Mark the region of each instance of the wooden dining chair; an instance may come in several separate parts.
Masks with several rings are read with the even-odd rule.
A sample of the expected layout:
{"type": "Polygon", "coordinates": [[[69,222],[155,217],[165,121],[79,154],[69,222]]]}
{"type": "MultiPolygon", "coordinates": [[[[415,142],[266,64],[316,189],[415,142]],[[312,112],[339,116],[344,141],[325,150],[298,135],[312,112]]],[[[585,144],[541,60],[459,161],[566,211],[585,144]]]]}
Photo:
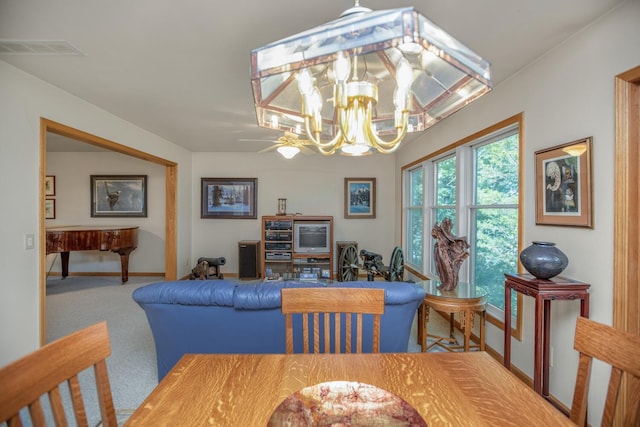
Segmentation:
{"type": "Polygon", "coordinates": [[[352,353],[352,340],[355,327],[356,347],[356,353],[362,353],[363,333],[363,314],[373,315],[372,332],[372,352],[376,353],[380,352],[380,326],[381,316],[384,312],[384,289],[358,288],[282,288],[281,293],[281,302],[282,312],[285,316],[286,351],[288,355],[294,352],[294,339],[293,314],[302,314],[302,329],[303,349],[304,353],[309,353],[309,331],[310,321],[313,321],[313,353],[321,353],[320,338],[320,318],[322,312],[323,322],[323,344],[322,349],[325,354],[330,352],[332,339],[331,328],[333,324],[333,331],[334,353],[341,353],[342,342],[341,338],[344,334],[344,353],[352,353]],[[344,318],[344,332],[342,328],[342,322],[344,318]]]}
{"type": "Polygon", "coordinates": [[[37,427],[47,425],[40,397],[48,393],[53,418],[57,426],[67,426],[67,418],[63,405],[60,385],[67,381],[77,426],[87,426],[88,422],[78,378],[78,373],[92,366],[94,370],[103,427],[117,427],[117,423],[105,359],[111,354],[110,342],[106,322],[101,322],[54,341],[0,369],[0,382],[2,390],[0,394],[0,423],[6,422],[9,427],[23,425],[19,413],[23,408],[28,408],[32,425],[37,427]]]}
{"type": "Polygon", "coordinates": [[[625,372],[632,391],[628,400],[628,406],[622,419],[625,426],[640,426],[640,336],[628,333],[583,317],[578,317],[575,332],[574,348],[580,353],[578,370],[570,416],[572,421],[581,426],[586,425],[587,405],[590,373],[593,357],[611,365],[611,372],[601,424],[603,426],[612,426],[615,412],[618,401],[621,378],[625,372]]]}

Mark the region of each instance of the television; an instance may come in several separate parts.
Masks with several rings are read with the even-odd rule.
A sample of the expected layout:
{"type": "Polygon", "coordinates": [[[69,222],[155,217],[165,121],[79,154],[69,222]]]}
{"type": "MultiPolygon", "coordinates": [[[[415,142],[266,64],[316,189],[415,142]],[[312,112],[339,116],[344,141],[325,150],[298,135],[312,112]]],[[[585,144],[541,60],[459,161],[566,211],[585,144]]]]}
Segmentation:
{"type": "Polygon", "coordinates": [[[326,221],[320,221],[316,222],[308,221],[296,221],[294,224],[294,253],[330,253],[331,227],[330,222],[326,221]]]}

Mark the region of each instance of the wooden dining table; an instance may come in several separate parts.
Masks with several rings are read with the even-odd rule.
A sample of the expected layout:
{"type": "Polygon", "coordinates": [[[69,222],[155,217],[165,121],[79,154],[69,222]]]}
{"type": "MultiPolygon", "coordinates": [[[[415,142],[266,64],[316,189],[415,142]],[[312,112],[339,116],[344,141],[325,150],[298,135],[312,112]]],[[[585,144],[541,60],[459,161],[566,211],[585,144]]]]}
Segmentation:
{"type": "Polygon", "coordinates": [[[420,414],[428,426],[570,426],[575,424],[485,352],[465,353],[391,353],[369,354],[272,354],[268,355],[208,354],[186,354],[172,369],[127,421],[126,426],[267,426],[271,416],[284,399],[302,388],[329,381],[351,381],[369,384],[385,390],[404,400],[420,414]]]}

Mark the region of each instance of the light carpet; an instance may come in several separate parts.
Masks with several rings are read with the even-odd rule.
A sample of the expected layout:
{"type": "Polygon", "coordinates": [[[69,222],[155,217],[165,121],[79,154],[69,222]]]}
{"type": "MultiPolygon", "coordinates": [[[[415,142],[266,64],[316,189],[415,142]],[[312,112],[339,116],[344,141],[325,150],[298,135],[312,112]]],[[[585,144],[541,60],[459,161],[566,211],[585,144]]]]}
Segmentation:
{"type": "MultiPolygon", "coordinates": [[[[136,304],[131,295],[134,290],[141,286],[161,280],[161,277],[130,277],[128,284],[122,285],[119,277],[92,277],[70,276],[65,279],[56,277],[47,279],[47,341],[49,342],[83,328],[102,321],[107,321],[111,344],[112,353],[107,362],[114,403],[119,420],[123,422],[157,385],[157,371],[153,338],[143,310],[136,304]]],[[[94,392],[85,394],[85,404],[89,418],[89,425],[96,425],[99,420],[99,406],[94,392]]],[[[81,384],[90,390],[95,384],[92,371],[86,371],[80,376],[81,384]]]]}

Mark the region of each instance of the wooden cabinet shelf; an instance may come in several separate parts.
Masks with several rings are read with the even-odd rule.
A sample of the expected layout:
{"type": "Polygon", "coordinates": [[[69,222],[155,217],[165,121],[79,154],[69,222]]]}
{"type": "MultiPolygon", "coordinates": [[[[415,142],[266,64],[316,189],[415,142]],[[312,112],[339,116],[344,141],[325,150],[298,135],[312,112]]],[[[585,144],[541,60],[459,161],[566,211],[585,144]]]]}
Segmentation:
{"type": "Polygon", "coordinates": [[[263,240],[262,254],[263,278],[268,279],[294,279],[314,277],[318,279],[333,279],[333,216],[262,216],[262,234],[263,240]]]}

